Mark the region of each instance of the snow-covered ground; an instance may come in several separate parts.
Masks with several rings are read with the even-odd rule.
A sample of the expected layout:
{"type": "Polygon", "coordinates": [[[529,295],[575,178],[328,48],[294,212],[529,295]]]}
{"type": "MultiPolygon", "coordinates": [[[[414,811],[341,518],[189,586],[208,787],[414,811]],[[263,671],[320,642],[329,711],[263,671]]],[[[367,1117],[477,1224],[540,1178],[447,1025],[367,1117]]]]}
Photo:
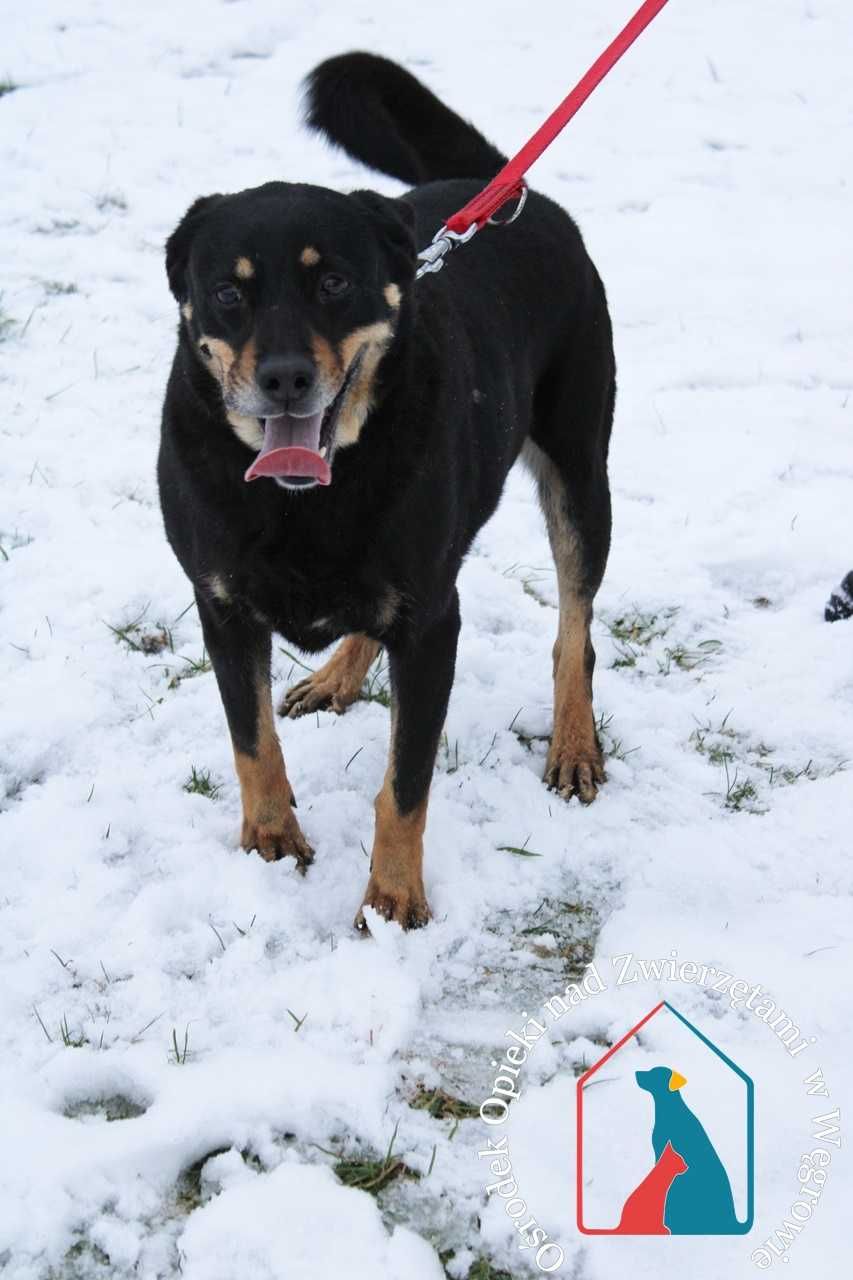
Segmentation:
{"type": "MultiPolygon", "coordinates": [[[[317,860],[307,877],[238,852],[239,801],[224,720],[187,584],[164,541],[154,483],[159,408],[177,321],[163,272],[162,243],[194,196],[284,177],[349,188],[374,181],[298,127],[298,82],[320,57],[358,46],[399,58],[507,150],[521,143],[630,14],[630,2],[329,3],[45,0],[5,15],[0,72],[19,88],[0,97],[3,276],[0,302],[2,685],[0,972],[0,1269],[13,1278],[183,1275],[189,1280],[340,1276],[354,1280],[525,1277],[534,1269],[498,1199],[486,1203],[482,1121],[418,1108],[418,1085],[479,1107],[512,1027],[584,970],[623,952],[704,962],[764,986],[814,1044],[793,1060],[767,1025],[705,988],[652,981],[605,992],[550,1028],[523,1071],[509,1137],[522,1196],[566,1256],[558,1274],[589,1280],[687,1270],[698,1280],[752,1274],[750,1255],[788,1216],[815,1116],[839,1106],[851,1059],[851,729],[853,624],[822,622],[827,592],[853,564],[849,61],[853,22],[847,0],[673,1],[535,170],[535,182],[574,213],[609,289],[621,382],[613,448],[614,546],[595,621],[596,705],[610,754],[607,785],[590,810],[557,802],[542,786],[556,586],[531,481],[518,473],[461,574],[463,625],[458,671],[429,812],[426,880],[436,922],[412,936],[380,923],[369,943],[352,936],[389,728],[382,699],[281,726],[289,771],[317,860]],[[609,1240],[579,1236],[574,1219],[573,1077],[665,995],[754,1077],[757,1103],[756,1228],[748,1238],[609,1240]],[[353,1188],[340,1158],[382,1159],[394,1134],[394,1152],[410,1170],[376,1194],[353,1188]],[[807,1097],[802,1079],[821,1066],[832,1097],[807,1097]],[[212,796],[185,790],[193,773],[217,789],[212,796]]],[[[851,1178],[844,1150],[835,1156],[818,1209],[790,1247],[793,1272],[828,1275],[843,1267],[851,1178]]],[[[276,693],[301,668],[276,649],[276,693]]]]}

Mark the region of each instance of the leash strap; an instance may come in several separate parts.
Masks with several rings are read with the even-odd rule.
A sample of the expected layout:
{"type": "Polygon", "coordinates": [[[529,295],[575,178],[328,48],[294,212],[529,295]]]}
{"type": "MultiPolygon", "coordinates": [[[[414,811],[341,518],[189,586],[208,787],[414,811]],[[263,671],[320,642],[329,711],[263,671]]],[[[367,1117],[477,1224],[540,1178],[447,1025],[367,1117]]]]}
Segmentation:
{"type": "Polygon", "coordinates": [[[520,215],[528,193],[524,175],[554,140],[616,63],[662,9],[669,0],[644,0],[639,9],[566,97],[518,152],[476,196],[449,218],[436,234],[431,244],[417,255],[421,263],[415,278],[439,271],[448,252],[459,244],[465,243],[486,224],[508,225],[520,215]],[[510,217],[496,223],[495,213],[512,198],[519,200],[510,217]]]}

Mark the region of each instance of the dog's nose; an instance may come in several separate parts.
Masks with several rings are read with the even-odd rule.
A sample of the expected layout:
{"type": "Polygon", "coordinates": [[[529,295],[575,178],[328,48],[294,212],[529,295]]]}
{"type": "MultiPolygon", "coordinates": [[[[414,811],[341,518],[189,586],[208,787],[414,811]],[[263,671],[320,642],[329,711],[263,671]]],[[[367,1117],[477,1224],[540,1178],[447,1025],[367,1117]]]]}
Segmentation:
{"type": "Polygon", "coordinates": [[[306,358],[299,356],[271,356],[262,357],[257,366],[256,379],[260,388],[270,399],[287,408],[296,406],[305,399],[314,387],[316,375],[313,363],[306,358]]]}

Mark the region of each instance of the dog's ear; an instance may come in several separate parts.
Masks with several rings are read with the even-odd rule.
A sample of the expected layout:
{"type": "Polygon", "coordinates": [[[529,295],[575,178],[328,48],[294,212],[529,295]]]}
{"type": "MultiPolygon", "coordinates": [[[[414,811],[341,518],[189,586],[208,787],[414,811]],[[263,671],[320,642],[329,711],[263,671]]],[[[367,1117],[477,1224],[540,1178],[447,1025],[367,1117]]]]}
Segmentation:
{"type": "Polygon", "coordinates": [[[413,275],[417,259],[417,251],[414,236],[415,216],[414,209],[405,200],[389,198],[372,191],[366,190],[353,192],[352,196],[371,216],[372,220],[379,230],[391,257],[399,280],[405,280],[413,275]]]}
{"type": "Polygon", "coordinates": [[[220,195],[216,194],[198,198],[190,207],[179,224],[166,242],[166,269],[170,288],[177,301],[184,302],[187,298],[187,287],[186,272],[192,240],[211,209],[224,198],[220,195]]]}

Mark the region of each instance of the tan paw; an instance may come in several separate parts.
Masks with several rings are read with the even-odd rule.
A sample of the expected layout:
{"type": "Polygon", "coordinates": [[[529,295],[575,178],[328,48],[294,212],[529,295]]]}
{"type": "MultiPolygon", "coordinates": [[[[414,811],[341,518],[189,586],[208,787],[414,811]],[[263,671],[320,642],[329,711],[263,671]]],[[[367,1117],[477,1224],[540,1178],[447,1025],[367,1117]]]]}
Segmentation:
{"type": "Polygon", "coordinates": [[[279,715],[296,718],[324,708],[341,715],[357,698],[361,687],[361,682],[356,686],[333,675],[325,675],[322,669],[291,687],[280,702],[278,709],[279,715]]]}
{"type": "Polygon", "coordinates": [[[314,851],[305,838],[295,817],[289,812],[279,821],[251,821],[244,817],[241,840],[242,847],[247,851],[257,851],[265,861],[277,861],[286,856],[293,856],[296,860],[298,870],[303,873],[314,860],[314,851]]]}
{"type": "Polygon", "coordinates": [[[369,906],[385,919],[399,924],[406,930],[424,927],[431,918],[431,913],[422,885],[409,887],[382,885],[371,876],[367,888],[363,902],[354,922],[355,928],[361,932],[368,933],[369,929],[364,913],[364,907],[369,906]]]}
{"type": "Polygon", "coordinates": [[[591,804],[597,796],[598,786],[606,780],[601,751],[597,744],[593,747],[584,749],[576,746],[556,746],[552,743],[547,759],[544,780],[549,789],[557,792],[562,799],[570,800],[574,795],[584,804],[591,804]]]}

